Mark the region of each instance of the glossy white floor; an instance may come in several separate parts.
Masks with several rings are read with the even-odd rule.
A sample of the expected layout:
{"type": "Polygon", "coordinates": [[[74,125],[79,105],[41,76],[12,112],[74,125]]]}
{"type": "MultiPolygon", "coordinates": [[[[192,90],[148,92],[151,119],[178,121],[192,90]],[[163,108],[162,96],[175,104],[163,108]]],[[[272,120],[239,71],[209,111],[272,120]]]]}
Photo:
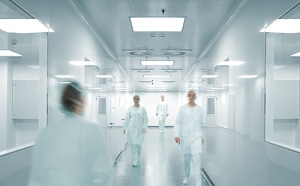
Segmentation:
{"type": "MultiPolygon", "coordinates": [[[[181,186],[182,180],[184,175],[183,170],[183,161],[181,153],[177,145],[174,140],[173,129],[172,127],[166,129],[166,133],[159,133],[158,127],[150,127],[146,135],[142,150],[141,161],[140,165],[137,167],[131,167],[131,159],[130,148],[128,147],[115,167],[115,185],[118,186],[181,186]]],[[[193,171],[191,171],[191,176],[189,186],[195,185],[195,181],[193,171]]],[[[207,186],[207,184],[203,181],[202,186],[207,186]]],[[[194,168],[191,165],[191,170],[194,168]]]]}

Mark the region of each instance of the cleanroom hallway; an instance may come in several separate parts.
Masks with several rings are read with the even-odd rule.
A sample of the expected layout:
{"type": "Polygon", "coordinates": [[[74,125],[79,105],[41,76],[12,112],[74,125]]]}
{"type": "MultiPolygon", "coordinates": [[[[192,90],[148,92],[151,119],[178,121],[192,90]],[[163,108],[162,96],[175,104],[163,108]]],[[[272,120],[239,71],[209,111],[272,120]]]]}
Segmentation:
{"type": "MultiPolygon", "coordinates": [[[[164,134],[160,133],[158,127],[149,127],[149,128],[145,137],[145,141],[142,147],[141,162],[137,167],[132,167],[131,164],[132,163],[131,158],[130,149],[131,148],[127,147],[119,161],[115,166],[115,173],[114,178],[115,182],[115,186],[181,186],[184,174],[183,169],[183,159],[180,150],[174,140],[173,127],[167,127],[164,134]]],[[[192,164],[191,165],[191,177],[189,186],[195,185],[195,182],[192,164]]],[[[203,178],[202,186],[209,186],[203,178]]]]}

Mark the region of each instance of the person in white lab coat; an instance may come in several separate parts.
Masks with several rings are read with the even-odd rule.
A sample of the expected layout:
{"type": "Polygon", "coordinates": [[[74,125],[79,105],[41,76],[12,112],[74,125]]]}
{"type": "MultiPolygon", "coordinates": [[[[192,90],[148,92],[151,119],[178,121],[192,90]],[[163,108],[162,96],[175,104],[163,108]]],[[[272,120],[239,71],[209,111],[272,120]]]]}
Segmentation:
{"type": "Polygon", "coordinates": [[[107,145],[101,130],[96,124],[86,120],[81,116],[84,109],[84,101],[83,90],[78,82],[72,82],[64,88],[61,98],[61,105],[66,117],[59,121],[51,124],[38,135],[34,148],[30,179],[30,186],[52,186],[56,185],[73,186],[109,186],[113,185],[112,180],[113,172],[113,162],[111,156],[109,155],[107,145]]]}
{"type": "Polygon", "coordinates": [[[174,129],[175,142],[179,144],[184,157],[184,170],[185,176],[183,180],[183,184],[188,184],[190,175],[190,165],[191,159],[195,167],[195,171],[196,185],[201,186],[202,182],[201,173],[201,160],[202,146],[204,142],[202,130],[203,116],[203,112],[202,108],[195,103],[196,95],[195,91],[189,91],[188,96],[189,102],[181,107],[178,113],[174,129]]]}
{"type": "Polygon", "coordinates": [[[169,107],[167,101],[165,101],[164,96],[165,95],[161,95],[161,101],[157,104],[156,111],[156,116],[158,116],[159,124],[159,128],[161,133],[164,133],[165,131],[165,123],[166,119],[169,115],[169,107]]]}
{"type": "Polygon", "coordinates": [[[139,104],[140,100],[140,96],[136,95],[134,96],[133,97],[134,105],[128,108],[125,120],[124,129],[124,133],[127,134],[127,139],[130,146],[132,158],[132,166],[135,167],[139,164],[139,160],[141,155],[142,145],[144,141],[144,134],[146,130],[148,123],[148,118],[147,114],[146,109],[139,104]]]}

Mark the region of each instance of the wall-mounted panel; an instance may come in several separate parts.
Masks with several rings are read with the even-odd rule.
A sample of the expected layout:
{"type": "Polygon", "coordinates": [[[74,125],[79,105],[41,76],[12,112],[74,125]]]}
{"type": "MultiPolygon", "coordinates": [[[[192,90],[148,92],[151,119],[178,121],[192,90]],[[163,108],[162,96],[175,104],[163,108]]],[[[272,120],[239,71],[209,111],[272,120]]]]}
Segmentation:
{"type": "Polygon", "coordinates": [[[13,81],[13,119],[39,119],[39,105],[38,107],[39,99],[39,81],[35,81],[29,80],[31,81],[23,80],[17,80],[13,81]]]}

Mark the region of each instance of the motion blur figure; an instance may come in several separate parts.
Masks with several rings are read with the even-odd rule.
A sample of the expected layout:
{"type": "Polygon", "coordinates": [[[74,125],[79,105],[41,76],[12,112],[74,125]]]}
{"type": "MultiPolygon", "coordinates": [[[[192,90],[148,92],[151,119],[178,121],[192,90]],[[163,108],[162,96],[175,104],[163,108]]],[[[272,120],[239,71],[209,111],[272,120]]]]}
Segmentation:
{"type": "Polygon", "coordinates": [[[65,114],[65,118],[55,123],[51,124],[38,135],[34,149],[34,154],[33,158],[30,182],[30,186],[112,186],[113,166],[113,162],[109,154],[103,134],[99,127],[94,123],[87,121],[81,116],[84,109],[84,95],[82,87],[76,82],[72,82],[65,87],[62,93],[61,100],[61,104],[63,111],[65,114]]]}
{"type": "Polygon", "coordinates": [[[132,166],[135,167],[139,164],[139,160],[141,155],[142,145],[144,141],[144,134],[146,130],[148,123],[148,118],[146,110],[144,107],[140,106],[139,101],[140,103],[140,98],[138,95],[134,95],[136,96],[133,96],[134,105],[128,108],[125,120],[124,129],[124,133],[127,134],[127,139],[130,146],[132,158],[132,166]]]}
{"type": "Polygon", "coordinates": [[[181,107],[178,113],[176,121],[174,128],[175,141],[179,144],[184,157],[184,170],[185,176],[183,180],[184,185],[188,184],[190,176],[190,166],[191,158],[194,165],[195,171],[196,186],[201,186],[202,182],[201,171],[201,160],[202,146],[204,142],[202,130],[203,117],[203,113],[202,108],[195,103],[196,95],[195,91],[189,91],[188,96],[189,102],[181,107]]]}
{"type": "Polygon", "coordinates": [[[161,101],[159,101],[158,105],[157,103],[156,112],[156,116],[158,116],[159,124],[159,128],[161,133],[164,133],[165,131],[165,123],[166,119],[169,115],[169,108],[168,103],[164,100],[165,96],[163,95],[161,95],[161,101]]]}

